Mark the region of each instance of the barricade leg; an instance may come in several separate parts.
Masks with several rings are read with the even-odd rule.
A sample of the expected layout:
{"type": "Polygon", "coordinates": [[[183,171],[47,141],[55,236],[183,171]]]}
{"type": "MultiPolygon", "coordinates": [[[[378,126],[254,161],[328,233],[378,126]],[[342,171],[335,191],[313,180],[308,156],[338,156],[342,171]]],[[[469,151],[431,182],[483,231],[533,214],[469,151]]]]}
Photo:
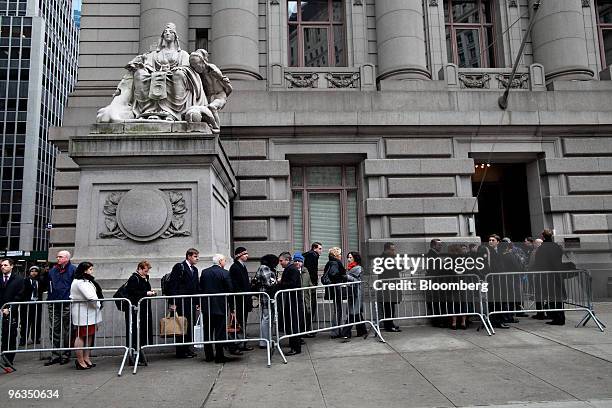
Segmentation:
{"type": "Polygon", "coordinates": [[[594,319],[593,320],[601,332],[604,332],[604,328],[606,328],[606,326],[595,314],[592,310],[587,310],[587,311],[583,318],[577,323],[575,327],[577,328],[582,324],[583,328],[587,324],[590,319],[594,319]]]}

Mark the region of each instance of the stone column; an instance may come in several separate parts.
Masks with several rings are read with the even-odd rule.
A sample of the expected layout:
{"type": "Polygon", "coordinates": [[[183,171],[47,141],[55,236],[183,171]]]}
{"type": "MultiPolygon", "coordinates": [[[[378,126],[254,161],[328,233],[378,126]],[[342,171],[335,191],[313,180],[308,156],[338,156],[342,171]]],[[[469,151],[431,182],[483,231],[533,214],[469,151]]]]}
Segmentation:
{"type": "Polygon", "coordinates": [[[157,45],[162,31],[167,23],[171,22],[175,24],[181,48],[188,51],[188,32],[189,24],[188,20],[189,14],[189,0],[140,0],[140,53],[144,53],[150,51],[153,45],[157,45]]]}
{"type": "MultiPolygon", "coordinates": [[[[585,80],[593,78],[594,72],[589,66],[582,7],[581,2],[576,0],[557,0],[553,1],[542,1],[536,16],[536,20],[532,33],[532,42],[534,61],[540,63],[544,66],[547,81],[553,80],[585,80]]],[[[533,6],[536,0],[530,0],[529,5],[533,6]]]]}
{"type": "Polygon", "coordinates": [[[259,70],[259,21],[258,0],[212,0],[212,9],[211,52],[211,58],[220,69],[231,79],[262,79],[259,70]]]}
{"type": "Polygon", "coordinates": [[[385,0],[375,2],[378,52],[379,79],[431,79],[431,73],[427,70],[422,0],[385,0]]]}

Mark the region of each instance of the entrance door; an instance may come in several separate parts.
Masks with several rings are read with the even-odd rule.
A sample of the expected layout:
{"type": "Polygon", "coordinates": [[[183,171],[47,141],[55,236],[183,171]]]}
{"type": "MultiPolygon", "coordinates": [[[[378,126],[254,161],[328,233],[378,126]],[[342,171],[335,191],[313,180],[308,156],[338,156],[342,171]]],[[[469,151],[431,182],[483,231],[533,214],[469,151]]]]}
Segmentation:
{"type": "Polygon", "coordinates": [[[476,216],[476,233],[484,242],[490,234],[497,234],[503,237],[508,237],[515,241],[523,241],[524,238],[532,235],[527,186],[526,167],[524,163],[491,163],[489,167],[484,164],[477,164],[476,170],[472,179],[473,195],[477,195],[480,187],[480,193],[478,197],[478,212],[476,216]]]}
{"type": "Polygon", "coordinates": [[[292,167],[291,173],[292,185],[292,224],[294,250],[309,250],[312,242],[321,242],[324,248],[324,254],[320,257],[321,267],[328,261],[327,250],[332,247],[341,247],[344,256],[348,251],[359,251],[359,238],[356,170],[355,166],[306,166],[302,167],[292,167]]]}

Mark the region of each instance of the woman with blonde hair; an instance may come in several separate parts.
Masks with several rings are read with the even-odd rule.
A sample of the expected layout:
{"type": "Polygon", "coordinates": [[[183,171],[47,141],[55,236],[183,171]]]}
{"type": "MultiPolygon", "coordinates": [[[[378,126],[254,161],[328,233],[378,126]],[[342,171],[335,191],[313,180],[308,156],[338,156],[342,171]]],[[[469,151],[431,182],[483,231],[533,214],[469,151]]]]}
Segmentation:
{"type": "MultiPolygon", "coordinates": [[[[320,281],[325,285],[329,285],[343,283],[347,282],[347,273],[345,268],[341,261],[342,257],[341,249],[337,247],[333,247],[329,249],[329,260],[325,266],[323,275],[320,281]]],[[[325,294],[325,298],[333,301],[334,306],[333,310],[332,325],[338,326],[343,324],[343,308],[342,300],[347,298],[346,288],[340,286],[335,286],[331,288],[326,288],[325,294]]],[[[332,330],[331,338],[342,338],[346,341],[350,341],[350,327],[346,327],[332,330]]]]}
{"type": "MultiPolygon", "coordinates": [[[[139,306],[138,309],[133,309],[131,322],[132,326],[132,346],[135,350],[153,342],[153,330],[151,302],[144,302],[139,305],[139,301],[143,298],[156,296],[156,292],[152,290],[149,280],[149,272],[152,266],[150,262],[146,260],[142,260],[138,264],[135,272],[131,275],[126,284],[126,296],[134,307],[139,306]],[[138,337],[138,318],[140,321],[140,337],[138,337]]],[[[146,357],[141,351],[138,361],[138,365],[147,365],[146,357]]],[[[134,356],[130,356],[130,365],[135,364],[134,356]]],[[[126,330],[130,330],[127,326],[129,320],[126,313],[126,330]]]]}

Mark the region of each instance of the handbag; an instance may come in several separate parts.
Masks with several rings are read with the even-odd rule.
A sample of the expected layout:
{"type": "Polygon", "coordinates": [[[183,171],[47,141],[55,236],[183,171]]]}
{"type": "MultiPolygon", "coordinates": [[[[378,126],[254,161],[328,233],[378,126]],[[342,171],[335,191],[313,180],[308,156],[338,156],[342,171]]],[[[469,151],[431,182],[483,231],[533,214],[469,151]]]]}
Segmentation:
{"type": "Polygon", "coordinates": [[[233,334],[241,332],[241,327],[238,323],[234,312],[232,312],[231,314],[230,312],[229,320],[227,324],[226,331],[229,334],[233,334]]]}
{"type": "Polygon", "coordinates": [[[197,321],[193,329],[193,342],[201,343],[199,344],[195,344],[193,347],[197,349],[200,349],[204,347],[204,344],[202,344],[204,341],[204,331],[201,312],[198,317],[197,321]]]}
{"type": "Polygon", "coordinates": [[[179,316],[175,313],[173,317],[169,312],[166,316],[160,319],[160,336],[167,337],[178,336],[182,336],[186,334],[187,328],[187,320],[184,316],[179,316]]]}
{"type": "MultiPolygon", "coordinates": [[[[127,297],[128,295],[127,290],[127,286],[128,282],[126,281],[123,285],[119,287],[113,296],[113,298],[118,299],[128,298],[127,297]]],[[[118,310],[123,312],[127,311],[128,307],[128,303],[122,300],[114,300],[115,304],[118,310]]]]}

